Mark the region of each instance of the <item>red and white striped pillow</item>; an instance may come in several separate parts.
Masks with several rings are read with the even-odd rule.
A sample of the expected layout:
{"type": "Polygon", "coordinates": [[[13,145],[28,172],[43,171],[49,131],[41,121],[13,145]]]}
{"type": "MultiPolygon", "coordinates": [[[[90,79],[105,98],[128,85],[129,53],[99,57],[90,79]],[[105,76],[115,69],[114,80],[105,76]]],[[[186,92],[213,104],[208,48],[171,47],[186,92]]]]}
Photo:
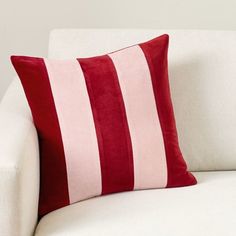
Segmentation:
{"type": "Polygon", "coordinates": [[[168,35],[163,35],[150,41],[129,47],[109,54],[90,58],[84,58],[72,60],[53,60],[21,56],[12,56],[11,60],[22,82],[39,136],[41,169],[41,176],[39,210],[39,217],[51,211],[78,201],[99,195],[139,189],[174,187],[196,184],[196,180],[188,171],[179,147],[168,81],[167,57],[168,45],[168,35]]]}

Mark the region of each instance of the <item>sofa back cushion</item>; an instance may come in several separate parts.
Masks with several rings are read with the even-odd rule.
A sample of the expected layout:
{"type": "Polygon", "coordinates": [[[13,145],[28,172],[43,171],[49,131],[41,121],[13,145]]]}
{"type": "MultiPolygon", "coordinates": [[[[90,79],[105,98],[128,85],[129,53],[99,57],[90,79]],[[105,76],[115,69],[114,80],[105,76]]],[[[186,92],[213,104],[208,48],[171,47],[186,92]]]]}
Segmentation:
{"type": "Polygon", "coordinates": [[[180,142],[181,149],[189,166],[190,170],[225,170],[236,169],[236,91],[236,31],[209,31],[163,30],[99,29],[77,29],[73,30],[54,30],[51,34],[49,48],[49,57],[65,59],[65,58],[84,57],[102,54],[146,40],[166,32],[171,36],[169,52],[169,70],[171,90],[180,142]]]}

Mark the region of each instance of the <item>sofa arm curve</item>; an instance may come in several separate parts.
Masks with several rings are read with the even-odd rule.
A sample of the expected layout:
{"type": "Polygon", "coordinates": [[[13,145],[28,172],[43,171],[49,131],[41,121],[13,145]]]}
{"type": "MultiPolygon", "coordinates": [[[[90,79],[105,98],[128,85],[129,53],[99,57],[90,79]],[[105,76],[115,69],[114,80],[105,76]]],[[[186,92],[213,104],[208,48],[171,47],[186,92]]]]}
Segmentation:
{"type": "Polygon", "coordinates": [[[33,235],[37,221],[38,202],[39,190],[39,159],[38,140],[36,131],[33,122],[20,115],[6,111],[0,107],[0,235],[7,236],[28,236],[33,235]]]}

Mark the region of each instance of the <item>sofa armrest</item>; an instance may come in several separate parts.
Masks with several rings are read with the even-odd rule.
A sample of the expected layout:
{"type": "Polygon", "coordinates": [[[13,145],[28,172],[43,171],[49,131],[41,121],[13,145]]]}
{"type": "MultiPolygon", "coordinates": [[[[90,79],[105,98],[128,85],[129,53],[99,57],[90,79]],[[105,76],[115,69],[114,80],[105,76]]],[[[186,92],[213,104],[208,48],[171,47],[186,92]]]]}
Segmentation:
{"type": "Polygon", "coordinates": [[[39,190],[39,155],[37,134],[32,121],[20,115],[7,111],[0,106],[0,235],[13,236],[28,236],[33,234],[37,221],[38,202],[39,190]]]}

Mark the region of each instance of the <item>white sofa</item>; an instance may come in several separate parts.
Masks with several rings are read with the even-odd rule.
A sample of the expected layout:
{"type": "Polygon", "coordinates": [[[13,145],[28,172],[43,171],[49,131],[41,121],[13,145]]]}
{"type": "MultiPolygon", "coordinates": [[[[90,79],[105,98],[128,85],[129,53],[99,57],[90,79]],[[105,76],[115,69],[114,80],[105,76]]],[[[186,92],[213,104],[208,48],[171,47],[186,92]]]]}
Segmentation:
{"type": "Polygon", "coordinates": [[[95,198],[77,203],[50,213],[37,222],[37,211],[39,187],[39,158],[37,136],[23,91],[18,79],[13,80],[0,105],[0,236],[92,236],[141,235],[176,236],[236,236],[236,230],[236,31],[199,31],[145,30],[77,29],[75,30],[55,30],[50,34],[49,51],[49,58],[69,58],[93,56],[111,51],[152,38],[163,33],[170,34],[169,67],[171,88],[181,148],[191,171],[193,171],[198,180],[198,185],[190,187],[139,191],[114,194],[95,198]]]}

